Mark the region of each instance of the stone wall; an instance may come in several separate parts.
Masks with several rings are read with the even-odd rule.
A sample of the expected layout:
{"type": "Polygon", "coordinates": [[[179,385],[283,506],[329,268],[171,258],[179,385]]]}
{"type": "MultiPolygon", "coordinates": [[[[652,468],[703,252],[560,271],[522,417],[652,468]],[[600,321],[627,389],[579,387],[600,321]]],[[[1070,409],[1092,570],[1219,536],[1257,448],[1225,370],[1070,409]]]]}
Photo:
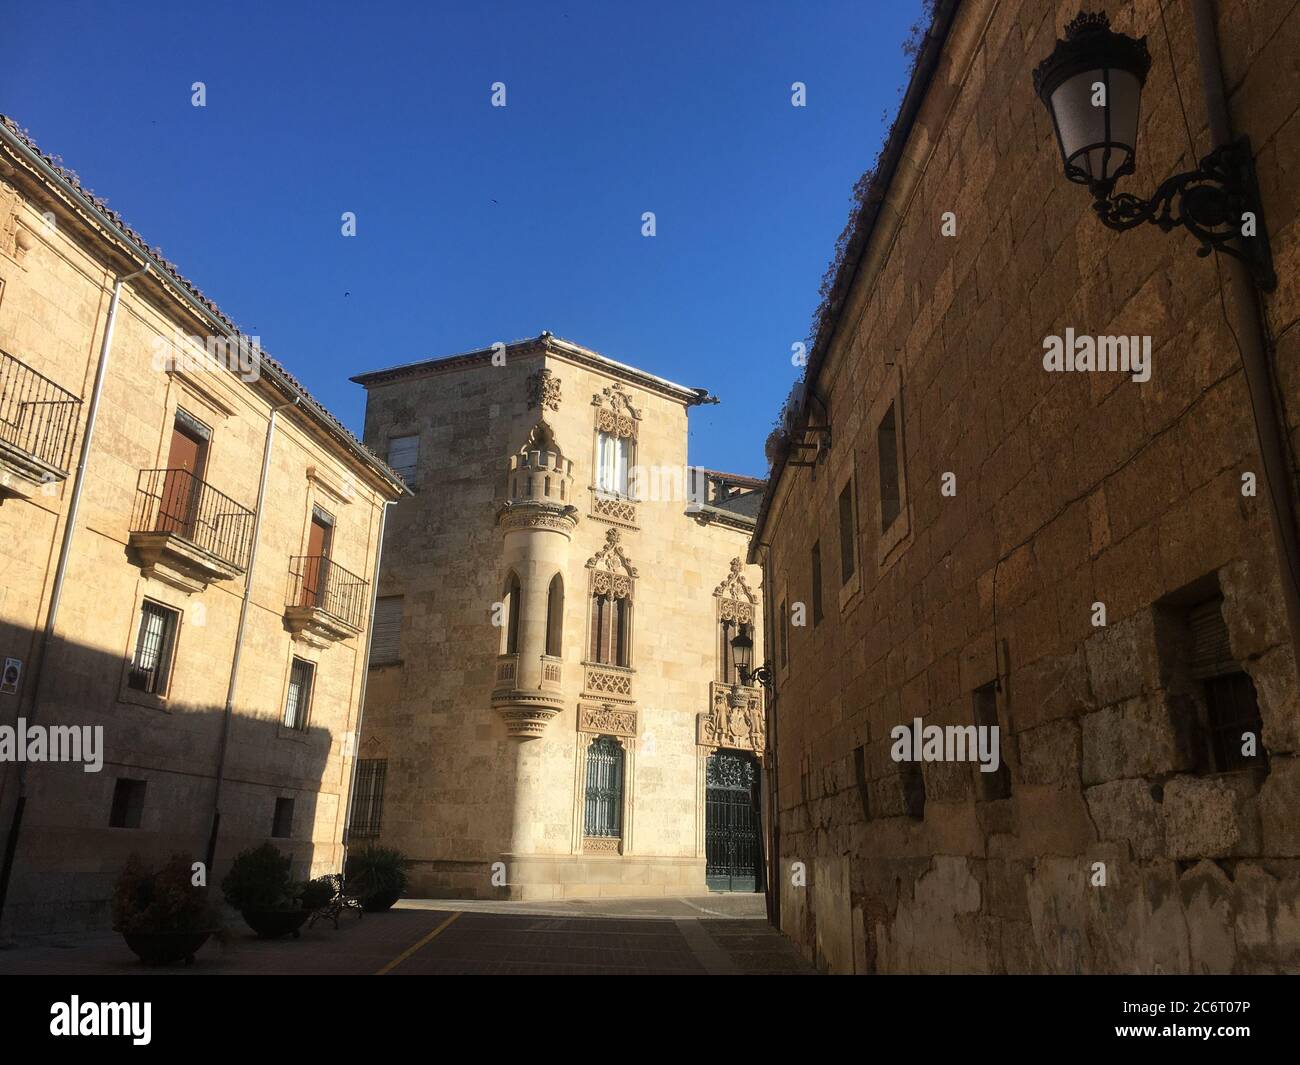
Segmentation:
{"type": "MultiPolygon", "coordinates": [[[[1037,0],[969,0],[960,4],[936,75],[922,104],[817,385],[828,406],[835,439],[824,466],[781,474],[765,532],[771,600],[810,601],[810,547],[821,540],[827,617],[790,630],[790,664],[777,686],[783,928],[822,966],[836,972],[1300,972],[1300,701],[1264,493],[1243,496],[1242,473],[1261,471],[1241,363],[1222,309],[1214,260],[1197,259],[1191,236],[1149,226],[1119,235],[1098,223],[1085,190],[1064,181],[1056,140],[1029,77],[1078,5],[1037,0]],[[1221,593],[1232,658],[1254,683],[1268,769],[1220,774],[1198,773],[1188,733],[1203,705],[1179,640],[1186,607],[1221,593]],[[972,724],[974,691],[993,682],[1011,795],[990,799],[971,764],[922,762],[919,781],[891,756],[891,729],[903,723],[972,724]],[[1045,373],[1043,339],[1070,328],[1081,334],[1150,335],[1155,353],[1148,383],[1117,373],[1045,373]],[[883,535],[878,427],[891,402],[900,421],[902,513],[883,535]],[[858,576],[840,588],[838,494],[851,483],[858,576]],[[956,212],[956,236],[941,235],[946,211],[956,212]]],[[[1290,3],[1219,4],[1218,26],[1234,124],[1253,141],[1280,287],[1264,299],[1288,432],[1300,432],[1297,263],[1300,12],[1290,3]]],[[[1172,74],[1176,73],[1198,154],[1209,148],[1188,5],[1165,5],[1169,47],[1156,2],[1105,3],[1116,29],[1147,37],[1154,63],[1145,88],[1137,170],[1120,188],[1145,196],[1167,175],[1195,166],[1172,74]]]]}

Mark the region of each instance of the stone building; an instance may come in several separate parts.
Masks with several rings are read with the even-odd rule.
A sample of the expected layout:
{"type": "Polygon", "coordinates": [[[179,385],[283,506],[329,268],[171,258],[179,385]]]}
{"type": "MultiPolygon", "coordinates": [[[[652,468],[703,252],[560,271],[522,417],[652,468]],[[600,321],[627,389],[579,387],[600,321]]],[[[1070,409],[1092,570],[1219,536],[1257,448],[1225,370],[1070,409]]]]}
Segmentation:
{"type": "Polygon", "coordinates": [[[712,398],[545,333],[536,338],[360,375],[368,394],[364,440],[407,475],[415,496],[393,508],[387,529],[361,753],[361,781],[351,834],[401,848],[412,860],[415,893],[434,896],[508,898],[657,894],[761,887],[759,765],[766,738],[760,690],[740,683],[730,643],[739,632],[761,639],[757,568],[743,564],[763,482],[687,466],[687,410],[712,398]]]}
{"type": "MultiPolygon", "coordinates": [[[[1300,972],[1300,711],[1285,555],[1275,548],[1265,475],[1245,365],[1252,302],[1234,299],[1227,256],[1197,257],[1193,235],[1150,225],[1116,233],[1102,224],[1085,190],[1065,180],[1057,138],[1031,79],[1078,6],[1041,0],[939,0],[903,105],[870,186],[864,184],[804,378],[769,449],[774,468],[749,559],[763,563],[775,695],[769,701],[778,776],[776,858],[781,927],[831,972],[1300,972]],[[1043,357],[1066,334],[1151,338],[1149,379],[1123,372],[1050,372],[1043,357]],[[908,738],[917,719],[963,737],[999,733],[997,770],[987,772],[951,747],[917,758],[908,738]]],[[[1260,298],[1276,383],[1272,395],[1289,446],[1286,475],[1274,481],[1279,526],[1294,520],[1294,443],[1300,429],[1299,226],[1298,10],[1290,2],[1156,4],[1105,3],[1114,29],[1148,40],[1151,67],[1142,96],[1135,172],[1119,188],[1143,196],[1212,149],[1205,96],[1192,11],[1212,11],[1233,129],[1250,137],[1279,284],[1260,298]]]]}
{"type": "Polygon", "coordinates": [[[276,362],[260,352],[172,266],[8,120],[0,120],[0,658],[0,846],[4,933],[106,926],[113,879],[132,851],[154,860],[185,851],[202,861],[215,848],[209,882],[218,882],[231,854],[269,839],[293,855],[298,876],[338,870],[353,763],[382,509],[405,490],[396,474],[361,445],[276,362]],[[70,761],[51,762],[28,740],[54,728],[70,761]],[[88,773],[91,747],[100,766],[88,773]]]}

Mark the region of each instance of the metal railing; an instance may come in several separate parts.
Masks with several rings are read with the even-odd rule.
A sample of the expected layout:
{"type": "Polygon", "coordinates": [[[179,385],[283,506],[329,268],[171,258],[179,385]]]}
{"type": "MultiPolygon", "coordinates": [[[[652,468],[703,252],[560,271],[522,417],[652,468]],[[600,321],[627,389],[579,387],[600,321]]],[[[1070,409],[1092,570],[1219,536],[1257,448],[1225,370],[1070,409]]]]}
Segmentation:
{"type": "Polygon", "coordinates": [[[357,629],[361,629],[368,598],[366,591],[369,583],[322,555],[290,557],[290,585],[288,606],[310,606],[318,609],[357,629]]]}
{"type": "Polygon", "coordinates": [[[0,440],[66,475],[70,467],[73,446],[82,400],[7,352],[0,351],[0,440]]]}
{"type": "Polygon", "coordinates": [[[177,469],[140,470],[131,532],[157,532],[177,535],[224,562],[241,570],[247,570],[255,515],[187,470],[177,469]]]}

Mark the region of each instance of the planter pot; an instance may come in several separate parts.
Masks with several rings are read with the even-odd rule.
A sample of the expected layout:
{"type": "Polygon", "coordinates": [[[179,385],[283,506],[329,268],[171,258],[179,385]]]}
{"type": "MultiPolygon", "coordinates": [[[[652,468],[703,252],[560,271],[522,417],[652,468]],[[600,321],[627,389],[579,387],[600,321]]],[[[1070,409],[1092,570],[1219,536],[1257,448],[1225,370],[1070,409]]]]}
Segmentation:
{"type": "Polygon", "coordinates": [[[244,920],[260,938],[269,939],[279,938],[290,934],[295,938],[299,938],[301,927],[311,915],[311,911],[303,909],[293,910],[249,910],[241,911],[244,920]]]}
{"type": "Polygon", "coordinates": [[[392,907],[401,896],[400,890],[372,895],[362,900],[363,910],[370,913],[386,911],[392,907]]]}
{"type": "Polygon", "coordinates": [[[193,956],[212,934],[210,930],[185,932],[121,932],[128,947],[147,965],[167,965],[183,959],[187,965],[193,962],[193,956]]]}

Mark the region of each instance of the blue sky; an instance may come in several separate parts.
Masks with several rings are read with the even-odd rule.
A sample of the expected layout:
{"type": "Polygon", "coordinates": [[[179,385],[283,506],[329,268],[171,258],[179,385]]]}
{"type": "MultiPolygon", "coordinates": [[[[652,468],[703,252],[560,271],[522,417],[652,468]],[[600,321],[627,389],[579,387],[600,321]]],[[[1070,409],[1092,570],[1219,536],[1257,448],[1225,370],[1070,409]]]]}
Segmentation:
{"type": "Polygon", "coordinates": [[[764,473],[763,441],[792,380],[791,344],[806,338],[819,284],[848,213],[851,184],[875,159],[909,67],[902,48],[920,2],[606,3],[313,4],[27,4],[7,13],[0,107],[56,155],[357,432],[363,423],[364,391],[346,379],[357,372],[535,335],[544,329],[680,383],[711,389],[723,403],[691,412],[691,461],[754,476],[764,473]],[[790,106],[794,81],[807,85],[807,107],[790,106]],[[345,210],[357,215],[356,238],[339,233],[345,210]],[[191,106],[191,84],[206,84],[207,107],[191,106]],[[505,83],[507,107],[491,107],[492,83],[505,83]],[[645,211],[656,214],[657,236],[640,235],[645,211]]]}

